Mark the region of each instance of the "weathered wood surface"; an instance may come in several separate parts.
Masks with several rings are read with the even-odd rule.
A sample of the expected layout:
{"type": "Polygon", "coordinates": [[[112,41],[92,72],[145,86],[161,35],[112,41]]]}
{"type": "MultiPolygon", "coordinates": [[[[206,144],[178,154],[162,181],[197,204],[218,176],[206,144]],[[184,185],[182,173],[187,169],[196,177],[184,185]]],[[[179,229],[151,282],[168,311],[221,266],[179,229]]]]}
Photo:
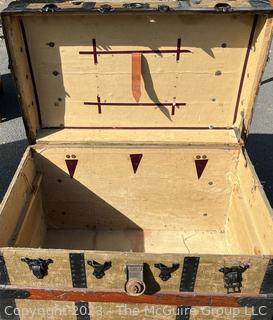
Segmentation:
{"type": "MultiPolygon", "coordinates": [[[[86,264],[86,268],[87,284],[88,290],[83,292],[106,291],[110,289],[116,289],[119,293],[115,299],[120,299],[119,302],[112,303],[102,302],[94,302],[90,303],[91,316],[96,319],[100,318],[98,311],[102,309],[107,319],[120,316],[120,308],[125,305],[127,297],[123,292],[126,279],[125,267],[127,263],[139,263],[145,261],[150,270],[146,275],[145,281],[150,292],[160,292],[170,291],[178,293],[179,289],[183,262],[185,255],[175,254],[121,253],[90,251],[85,251],[85,261],[93,259],[99,262],[112,261],[112,268],[107,270],[103,279],[97,279],[92,275],[93,269],[86,264]],[[180,268],[172,274],[172,278],[166,282],[162,281],[159,277],[159,270],[153,266],[160,261],[168,266],[175,262],[180,262],[180,268]]],[[[53,287],[56,294],[60,297],[60,301],[46,300],[42,299],[42,295],[40,295],[40,300],[17,299],[16,303],[20,311],[26,308],[38,308],[42,307],[50,310],[56,308],[63,310],[73,310],[74,306],[73,299],[80,298],[80,295],[71,297],[71,301],[64,301],[61,297],[63,288],[67,288],[69,292],[73,291],[72,286],[72,281],[70,273],[69,256],[70,251],[66,250],[25,249],[21,248],[9,249],[2,249],[4,255],[7,267],[9,271],[11,281],[11,285],[23,288],[28,287],[31,282],[33,288],[37,288],[37,295],[40,287],[49,292],[53,287]],[[54,263],[49,265],[48,275],[44,279],[40,280],[33,276],[27,265],[21,261],[21,256],[27,256],[33,258],[42,258],[46,259],[51,258],[54,263]]],[[[210,296],[226,296],[226,290],[224,287],[223,274],[218,271],[224,265],[228,266],[244,263],[249,263],[251,267],[243,274],[243,281],[242,294],[248,296],[257,296],[260,292],[265,272],[269,261],[269,257],[239,256],[215,256],[201,255],[196,280],[194,292],[199,296],[205,296],[209,293],[210,296]]],[[[133,308],[139,309],[141,312],[140,319],[153,318],[154,314],[143,315],[143,309],[140,304],[129,298],[133,308]]],[[[150,306],[159,307],[160,301],[150,306]]],[[[151,303],[156,301],[157,297],[151,297],[151,303]]],[[[184,303],[188,302],[199,303],[191,300],[183,300],[184,303]]],[[[176,306],[170,307],[173,310],[171,314],[175,313],[176,306]]],[[[248,317],[244,317],[242,312],[242,319],[248,319],[248,317]]],[[[92,298],[93,302],[100,298],[92,298]]],[[[75,319],[73,315],[72,316],[67,319],[75,319]]],[[[37,316],[37,320],[44,318],[37,316]]],[[[162,314],[162,319],[165,319],[164,314],[162,314]]],[[[54,297],[47,295],[50,299],[54,297]]],[[[220,298],[223,302],[225,298],[220,298]]],[[[111,299],[109,295],[107,299],[111,299]]]]}
{"type": "Polygon", "coordinates": [[[16,172],[13,179],[1,204],[0,205],[0,223],[1,227],[0,238],[0,246],[8,246],[16,240],[11,238],[13,237],[17,223],[20,219],[20,217],[24,216],[31,202],[32,196],[34,191],[33,187],[33,183],[36,175],[36,169],[32,158],[30,152],[29,147],[25,152],[16,172]]]}
{"type": "MultiPolygon", "coordinates": [[[[151,287],[163,290],[179,290],[180,283],[184,258],[189,255],[183,254],[157,254],[134,252],[85,251],[87,283],[88,288],[99,289],[103,289],[110,288],[123,290],[126,280],[125,268],[128,263],[145,263],[147,267],[147,281],[151,287]],[[106,271],[103,279],[96,279],[93,275],[93,268],[88,265],[87,261],[92,259],[99,262],[112,261],[112,267],[106,271]],[[165,282],[159,278],[160,270],[153,265],[160,262],[168,266],[175,262],[180,264],[179,269],[173,273],[171,279],[165,282]]],[[[36,287],[56,287],[54,288],[72,287],[72,283],[69,259],[69,253],[76,251],[65,250],[20,248],[3,248],[2,251],[10,277],[11,284],[14,285],[26,286],[31,284],[36,287]],[[48,274],[44,279],[37,279],[32,273],[26,263],[21,261],[21,257],[52,259],[53,263],[49,265],[48,274]]],[[[195,288],[195,292],[200,293],[226,293],[226,289],[224,288],[223,273],[219,272],[220,267],[249,263],[250,267],[243,275],[243,282],[242,293],[251,294],[258,294],[260,290],[266,269],[269,261],[269,257],[258,256],[214,255],[208,255],[199,255],[200,260],[196,278],[195,288]]]]}
{"type": "Polygon", "coordinates": [[[25,42],[24,35],[20,22],[20,18],[5,16],[2,20],[4,33],[8,49],[9,56],[11,60],[13,70],[15,77],[15,81],[26,127],[27,135],[32,144],[35,140],[36,134],[39,127],[39,113],[37,104],[37,100],[35,96],[35,88],[32,79],[32,75],[31,68],[28,62],[28,50],[25,42]]]}

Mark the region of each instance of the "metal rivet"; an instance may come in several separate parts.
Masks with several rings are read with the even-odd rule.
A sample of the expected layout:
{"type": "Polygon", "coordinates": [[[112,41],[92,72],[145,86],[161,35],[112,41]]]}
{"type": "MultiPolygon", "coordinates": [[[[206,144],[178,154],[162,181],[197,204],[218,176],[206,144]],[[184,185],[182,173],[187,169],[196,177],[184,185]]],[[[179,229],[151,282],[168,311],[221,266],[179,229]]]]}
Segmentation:
{"type": "Polygon", "coordinates": [[[222,72],[219,70],[218,69],[215,73],[216,76],[218,76],[222,75],[222,72]]]}
{"type": "Polygon", "coordinates": [[[205,159],[208,157],[205,155],[203,155],[202,158],[205,159]]]}
{"type": "Polygon", "coordinates": [[[63,181],[60,179],[56,180],[60,183],[63,181]]]}
{"type": "Polygon", "coordinates": [[[55,43],[54,42],[50,42],[45,44],[48,45],[50,47],[54,47],[55,45],[55,43]]]}
{"type": "Polygon", "coordinates": [[[59,72],[55,70],[51,73],[55,76],[59,75],[59,72]]]}
{"type": "Polygon", "coordinates": [[[76,155],[72,155],[71,157],[75,159],[76,157],[76,155]]]}
{"type": "Polygon", "coordinates": [[[203,216],[207,216],[207,213],[204,213],[203,216]]]}
{"type": "Polygon", "coordinates": [[[196,159],[201,159],[201,157],[202,156],[198,155],[197,154],[196,159]]]}
{"type": "Polygon", "coordinates": [[[207,183],[210,185],[213,185],[213,182],[211,181],[207,183]]]}
{"type": "Polygon", "coordinates": [[[66,158],[70,158],[70,155],[66,155],[66,158]]]}
{"type": "Polygon", "coordinates": [[[227,47],[227,43],[222,43],[221,46],[222,48],[226,48],[227,47]]]}

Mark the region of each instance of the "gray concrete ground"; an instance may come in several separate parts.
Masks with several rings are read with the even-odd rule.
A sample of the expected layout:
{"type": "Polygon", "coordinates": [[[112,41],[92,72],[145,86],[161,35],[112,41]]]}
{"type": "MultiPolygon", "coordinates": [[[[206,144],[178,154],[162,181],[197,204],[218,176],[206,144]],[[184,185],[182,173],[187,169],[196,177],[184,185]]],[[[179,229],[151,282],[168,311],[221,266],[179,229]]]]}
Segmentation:
{"type": "MultiPolygon", "coordinates": [[[[8,60],[4,43],[4,40],[0,40],[0,72],[2,75],[4,83],[4,94],[0,96],[0,113],[4,119],[0,126],[0,202],[17,167],[23,152],[27,146],[27,142],[19,109],[16,96],[13,82],[8,67],[8,60]]],[[[268,63],[264,74],[256,103],[255,111],[251,129],[251,133],[248,138],[247,148],[251,159],[262,182],[272,206],[273,204],[273,195],[272,191],[273,187],[273,91],[272,87],[273,83],[273,49],[270,54],[270,59],[268,63]]],[[[7,5],[3,3],[7,0],[0,0],[0,11],[7,5]]],[[[0,36],[2,35],[1,28],[0,29],[0,36]]]]}

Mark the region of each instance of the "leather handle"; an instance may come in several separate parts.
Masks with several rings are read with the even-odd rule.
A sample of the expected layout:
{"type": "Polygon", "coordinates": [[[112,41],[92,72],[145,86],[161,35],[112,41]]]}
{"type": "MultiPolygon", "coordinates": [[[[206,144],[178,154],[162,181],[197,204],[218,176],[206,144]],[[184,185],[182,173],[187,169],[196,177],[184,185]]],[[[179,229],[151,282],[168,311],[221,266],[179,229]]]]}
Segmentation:
{"type": "Polygon", "coordinates": [[[140,53],[132,53],[132,93],[134,98],[137,103],[139,102],[141,95],[141,58],[142,54],[140,53]]]}

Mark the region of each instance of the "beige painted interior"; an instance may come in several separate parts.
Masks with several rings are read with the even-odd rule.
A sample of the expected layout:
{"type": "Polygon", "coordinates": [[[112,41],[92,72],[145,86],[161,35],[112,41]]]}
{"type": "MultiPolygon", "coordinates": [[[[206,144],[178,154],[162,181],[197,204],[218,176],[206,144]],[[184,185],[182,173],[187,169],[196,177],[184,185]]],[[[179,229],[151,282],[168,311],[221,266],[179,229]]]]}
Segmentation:
{"type": "Polygon", "coordinates": [[[272,225],[271,210],[269,206],[250,163],[245,167],[246,159],[238,147],[181,147],[171,146],[163,150],[157,147],[120,146],[95,148],[86,146],[70,147],[52,146],[48,148],[36,148],[25,160],[20,173],[22,180],[18,179],[5,202],[0,218],[0,245],[4,246],[111,251],[162,253],[234,254],[272,254],[272,225]],[[207,157],[208,163],[202,176],[198,179],[195,166],[195,160],[198,155],[207,157]],[[79,160],[73,180],[69,176],[65,161],[69,156],[79,160]],[[134,174],[130,158],[130,154],[144,154],[138,169],[134,174]],[[9,197],[13,203],[23,203],[16,209],[8,209],[9,197]],[[20,183],[21,194],[15,191],[20,183]],[[24,196],[29,188],[29,196],[24,196]]]}
{"type": "Polygon", "coordinates": [[[165,134],[167,142],[174,138],[175,142],[186,142],[198,135],[197,142],[219,142],[230,143],[230,131],[225,133],[225,128],[249,128],[256,93],[267,56],[271,36],[272,20],[268,15],[259,15],[250,49],[241,94],[239,88],[254,20],[254,15],[218,15],[204,14],[200,15],[174,14],[170,15],[146,14],[99,15],[95,14],[77,15],[63,14],[56,19],[55,15],[36,14],[19,17],[15,15],[4,15],[2,19],[21,103],[28,136],[33,144],[37,138],[43,143],[62,142],[66,143],[91,142],[103,139],[110,140],[112,132],[107,133],[105,139],[100,129],[95,132],[94,127],[145,127],[140,131],[125,132],[129,140],[145,142],[145,138],[163,141],[165,134]],[[177,63],[175,53],[151,54],[143,54],[141,73],[141,96],[140,103],[161,103],[161,107],[125,106],[102,106],[102,113],[99,115],[97,106],[83,105],[87,101],[96,101],[98,94],[103,102],[134,102],[131,87],[131,55],[102,55],[98,53],[98,64],[95,66],[92,55],[80,55],[79,51],[91,51],[92,38],[96,38],[98,51],[129,50],[176,50],[177,39],[181,38],[181,48],[192,52],[183,54],[177,63]],[[173,102],[175,97],[177,102],[185,102],[186,106],[177,107],[173,116],[170,107],[163,104],[173,102]],[[172,133],[165,131],[163,138],[150,130],[146,132],[147,127],[172,129],[172,133]],[[204,130],[193,132],[190,127],[210,128],[210,134],[204,130]],[[188,128],[181,133],[173,129],[188,128]],[[234,118],[236,106],[238,110],[235,123],[234,118]],[[31,64],[27,60],[28,51],[31,64]],[[67,25],[71,27],[67,33],[67,25]],[[33,72],[34,83],[31,81],[33,72]]]}
{"type": "MultiPolygon", "coordinates": [[[[136,14],[117,15],[67,15],[55,16],[47,15],[23,16],[22,22],[25,29],[27,43],[39,101],[42,128],[53,127],[59,128],[130,127],[165,127],[169,128],[188,127],[241,127],[243,117],[247,121],[253,105],[253,101],[265,59],[269,41],[271,26],[266,16],[260,16],[255,29],[247,68],[235,123],[234,118],[242,73],[254,19],[254,15],[184,15],[178,14],[166,15],[136,14]],[[131,89],[132,67],[132,54],[112,54],[102,55],[99,51],[150,50],[176,50],[177,40],[181,37],[181,49],[190,50],[190,53],[181,53],[180,60],[176,62],[176,53],[146,53],[142,55],[141,82],[141,94],[140,103],[161,103],[161,106],[102,106],[102,113],[99,115],[97,106],[84,105],[84,102],[96,102],[99,95],[102,103],[135,103],[131,89]],[[93,37],[97,41],[98,64],[94,64],[93,55],[80,55],[79,51],[93,51],[92,42],[93,37]],[[185,102],[186,106],[177,107],[173,116],[170,107],[164,103],[172,103],[174,99],[178,103],[185,102]],[[67,25],[72,27],[67,31],[67,25]]],[[[50,131],[45,131],[40,133],[44,137],[50,131]]]]}

